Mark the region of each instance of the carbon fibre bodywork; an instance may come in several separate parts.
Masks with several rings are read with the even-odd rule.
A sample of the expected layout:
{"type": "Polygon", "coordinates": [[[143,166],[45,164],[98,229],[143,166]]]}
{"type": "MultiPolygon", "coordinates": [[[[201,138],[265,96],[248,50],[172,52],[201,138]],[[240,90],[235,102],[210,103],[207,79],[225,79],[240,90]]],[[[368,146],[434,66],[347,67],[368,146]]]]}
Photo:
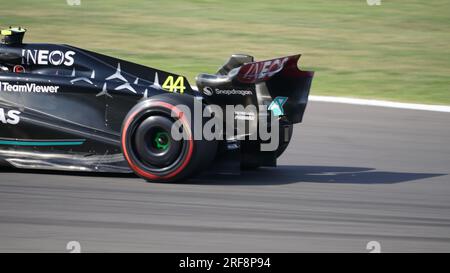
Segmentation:
{"type": "MultiPolygon", "coordinates": [[[[231,75],[213,77],[227,77],[225,85],[210,85],[200,80],[199,88],[201,92],[209,87],[215,94],[206,94],[193,90],[185,77],[67,45],[41,44],[21,44],[15,45],[0,44],[0,64],[4,69],[0,74],[0,163],[20,168],[106,172],[132,172],[122,154],[120,143],[120,134],[123,121],[131,108],[141,101],[153,96],[172,91],[195,97],[207,103],[214,103],[224,106],[228,104],[256,105],[260,104],[267,105],[277,96],[282,95],[288,97],[287,115],[289,124],[300,122],[306,106],[312,75],[308,74],[300,84],[305,85],[298,88],[298,82],[283,78],[279,70],[274,72],[270,79],[238,81],[245,71],[248,77],[250,67],[231,75]],[[241,89],[250,91],[247,95],[235,94],[221,95],[217,92],[218,88],[241,89]],[[169,78],[180,83],[179,89],[163,88],[164,84],[169,78]],[[289,90],[301,88],[298,93],[289,90]]],[[[296,63],[299,56],[288,57],[287,64],[296,63]]],[[[227,151],[229,146],[223,142],[222,150],[227,151]]],[[[276,160],[276,155],[268,155],[276,160]]]]}
{"type": "MultiPolygon", "coordinates": [[[[0,138],[3,142],[0,146],[0,156],[11,165],[22,168],[36,168],[91,171],[109,171],[131,172],[121,154],[120,145],[120,131],[124,117],[136,103],[153,95],[165,93],[160,83],[170,76],[178,78],[178,75],[147,67],[66,45],[32,44],[23,44],[19,46],[0,45],[0,63],[9,55],[9,65],[19,65],[24,67],[26,73],[0,73],[0,106],[5,114],[12,110],[20,111],[20,121],[16,124],[3,123],[0,128],[0,138]],[[74,52],[72,65],[66,65],[39,64],[39,55],[43,51],[48,54],[52,52],[74,52]],[[55,87],[55,92],[45,92],[27,91],[32,89],[31,84],[35,87],[55,87]],[[14,86],[23,86],[28,89],[14,91],[14,86]],[[82,141],[79,146],[69,142],[74,139],[82,141]],[[36,145],[29,143],[34,141],[36,145]]],[[[185,84],[184,94],[195,94],[189,84],[185,84]]],[[[54,54],[54,63],[59,64],[60,53],[54,54]]]]}

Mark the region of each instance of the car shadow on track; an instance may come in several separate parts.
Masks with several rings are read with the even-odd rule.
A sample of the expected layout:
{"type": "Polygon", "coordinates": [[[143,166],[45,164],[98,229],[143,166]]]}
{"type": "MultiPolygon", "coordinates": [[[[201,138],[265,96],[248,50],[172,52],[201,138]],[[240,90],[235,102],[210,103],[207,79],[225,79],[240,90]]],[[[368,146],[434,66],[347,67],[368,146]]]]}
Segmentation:
{"type": "MultiPolygon", "coordinates": [[[[275,168],[260,168],[256,170],[248,171],[243,171],[239,174],[208,173],[204,173],[198,176],[182,182],[170,182],[174,184],[197,185],[278,185],[307,182],[312,183],[359,184],[391,184],[411,181],[447,175],[448,174],[428,173],[416,173],[380,171],[373,168],[329,166],[304,166],[282,165],[275,168]]],[[[45,170],[22,170],[11,168],[4,168],[0,173],[24,173],[54,175],[79,176],[88,177],[133,178],[139,178],[132,173],[104,173],[82,172],[72,172],[45,170]]]]}
{"type": "Polygon", "coordinates": [[[211,174],[207,173],[195,178],[183,182],[183,184],[197,184],[220,185],[277,185],[306,182],[313,183],[359,184],[391,184],[412,181],[446,175],[448,174],[394,172],[380,171],[373,168],[351,167],[329,166],[301,166],[283,165],[276,168],[262,168],[252,171],[247,171],[243,172],[239,175],[215,174],[211,174]]]}

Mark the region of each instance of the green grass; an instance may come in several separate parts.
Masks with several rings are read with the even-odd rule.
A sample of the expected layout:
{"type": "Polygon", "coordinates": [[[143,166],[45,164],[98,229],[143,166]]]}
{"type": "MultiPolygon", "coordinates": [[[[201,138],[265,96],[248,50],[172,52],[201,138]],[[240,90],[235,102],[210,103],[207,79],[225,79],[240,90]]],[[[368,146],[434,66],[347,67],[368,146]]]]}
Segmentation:
{"type": "Polygon", "coordinates": [[[82,5],[77,7],[68,6],[65,0],[15,0],[13,4],[0,11],[0,26],[19,25],[29,28],[26,41],[41,42],[66,43],[185,75],[193,82],[195,75],[201,72],[214,72],[230,54],[239,52],[251,54],[260,59],[298,53],[302,53],[301,68],[316,70],[312,93],[318,95],[345,96],[450,105],[450,1],[446,0],[382,0],[381,6],[368,6],[365,0],[245,0],[189,0],[127,0],[82,0],[82,5]]]}

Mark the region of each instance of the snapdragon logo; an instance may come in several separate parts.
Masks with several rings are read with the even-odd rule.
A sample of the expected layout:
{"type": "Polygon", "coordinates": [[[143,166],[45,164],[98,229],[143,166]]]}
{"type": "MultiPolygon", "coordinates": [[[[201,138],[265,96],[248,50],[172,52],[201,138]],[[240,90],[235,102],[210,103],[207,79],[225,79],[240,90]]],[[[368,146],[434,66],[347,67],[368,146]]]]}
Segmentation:
{"type": "Polygon", "coordinates": [[[223,90],[219,89],[215,89],[215,93],[219,95],[239,95],[243,96],[252,95],[252,91],[248,90],[229,89],[227,89],[223,90]]]}
{"type": "Polygon", "coordinates": [[[68,51],[64,52],[59,50],[50,51],[48,50],[41,50],[33,49],[35,50],[26,49],[22,49],[22,64],[27,65],[31,65],[35,64],[42,65],[48,65],[61,66],[59,65],[72,66],[74,63],[74,57],[76,53],[73,51],[68,51]]]}
{"type": "Polygon", "coordinates": [[[214,93],[213,89],[210,87],[204,87],[203,89],[203,93],[208,96],[212,96],[214,93]]]}
{"type": "Polygon", "coordinates": [[[20,121],[20,116],[21,112],[16,110],[10,110],[8,111],[2,108],[0,108],[0,122],[4,124],[8,124],[15,125],[19,123],[20,121]]]}
{"type": "Polygon", "coordinates": [[[213,94],[222,95],[239,95],[243,96],[252,95],[253,93],[252,91],[248,90],[230,89],[220,89],[216,88],[213,90],[210,86],[209,88],[208,86],[203,88],[203,94],[207,95],[208,96],[212,96],[213,94]]]}

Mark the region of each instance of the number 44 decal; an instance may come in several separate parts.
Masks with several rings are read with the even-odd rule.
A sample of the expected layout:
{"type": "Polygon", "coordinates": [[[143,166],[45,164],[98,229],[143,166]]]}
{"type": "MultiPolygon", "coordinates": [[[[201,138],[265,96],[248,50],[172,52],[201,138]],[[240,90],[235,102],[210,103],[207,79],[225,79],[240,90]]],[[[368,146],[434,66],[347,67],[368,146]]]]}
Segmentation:
{"type": "Polygon", "coordinates": [[[185,85],[184,81],[184,77],[180,76],[177,77],[175,81],[173,76],[169,76],[165,81],[162,86],[162,88],[171,92],[177,92],[182,94],[186,88],[185,85]]]}

